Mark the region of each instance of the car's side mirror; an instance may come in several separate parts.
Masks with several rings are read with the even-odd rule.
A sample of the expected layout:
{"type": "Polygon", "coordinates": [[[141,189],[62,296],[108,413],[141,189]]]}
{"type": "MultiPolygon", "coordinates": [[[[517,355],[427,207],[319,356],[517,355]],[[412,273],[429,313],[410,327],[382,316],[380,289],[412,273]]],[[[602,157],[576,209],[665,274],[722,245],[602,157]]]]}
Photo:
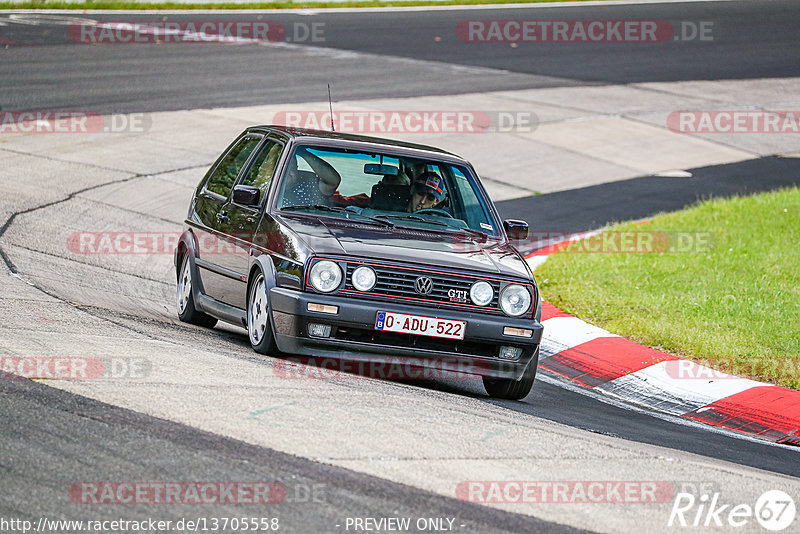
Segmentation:
{"type": "Polygon", "coordinates": [[[529,235],[529,227],[527,222],[520,220],[508,219],[503,221],[504,229],[510,241],[521,241],[527,239],[529,235]]]}
{"type": "Polygon", "coordinates": [[[246,206],[254,206],[259,204],[260,198],[260,188],[243,185],[236,185],[233,189],[233,201],[238,204],[246,206]]]}

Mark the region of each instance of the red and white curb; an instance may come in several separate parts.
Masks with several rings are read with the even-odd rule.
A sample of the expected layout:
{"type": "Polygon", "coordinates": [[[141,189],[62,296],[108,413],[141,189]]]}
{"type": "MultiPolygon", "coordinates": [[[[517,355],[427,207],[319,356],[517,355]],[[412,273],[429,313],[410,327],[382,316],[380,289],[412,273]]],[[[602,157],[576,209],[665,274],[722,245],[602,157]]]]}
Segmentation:
{"type": "MultiPolygon", "coordinates": [[[[541,343],[539,368],[585,388],[590,388],[625,401],[691,420],[724,428],[775,442],[800,446],[800,391],[790,389],[729,375],[634,342],[587,323],[566,313],[547,302],[542,302],[543,339],[541,343]]],[[[526,258],[534,269],[548,257],[579,237],[541,249],[526,258]]]]}

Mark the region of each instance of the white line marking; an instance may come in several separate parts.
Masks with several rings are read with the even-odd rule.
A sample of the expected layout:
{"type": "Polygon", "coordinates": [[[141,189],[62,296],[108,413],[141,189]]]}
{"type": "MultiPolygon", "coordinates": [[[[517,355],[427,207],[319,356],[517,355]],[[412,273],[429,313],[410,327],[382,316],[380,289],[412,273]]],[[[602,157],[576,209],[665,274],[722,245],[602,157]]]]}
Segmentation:
{"type": "Polygon", "coordinates": [[[16,273],[8,273],[12,276],[31,286],[36,287],[35,284],[34,284],[16,273]]]}
{"type": "Polygon", "coordinates": [[[527,258],[526,261],[530,267],[533,272],[546,261],[550,256],[532,256],[534,257],[527,258]]]}
{"type": "MultiPolygon", "coordinates": [[[[224,44],[236,46],[249,44],[293,51],[297,51],[313,56],[327,57],[332,59],[353,60],[369,57],[373,57],[383,62],[429,68],[440,72],[444,69],[454,72],[486,76],[516,74],[503,69],[458,65],[444,62],[374,54],[363,52],[289,43],[280,41],[268,41],[257,39],[237,37],[235,40],[226,39],[212,42],[216,44],[224,44]]],[[[171,37],[176,36],[183,38],[188,42],[194,43],[198,37],[216,38],[216,35],[182,30],[166,29],[156,26],[148,26],[146,22],[136,26],[139,33],[163,36],[167,34],[171,37]]],[[[82,22],[101,28],[114,30],[119,27],[119,22],[101,22],[87,19],[82,22]]],[[[170,39],[171,43],[180,43],[181,41],[170,39]]]]}
{"type": "MultiPolygon", "coordinates": [[[[327,13],[357,13],[435,11],[476,11],[500,9],[506,10],[515,9],[577,8],[635,5],[649,5],[687,3],[703,3],[740,2],[740,0],[611,0],[607,1],[563,2],[521,4],[489,4],[469,6],[458,5],[399,6],[353,8],[349,7],[331,8],[293,8],[269,10],[249,9],[218,9],[155,10],[151,9],[131,10],[81,10],[81,13],[92,14],[160,14],[170,15],[186,13],[197,14],[263,14],[268,11],[270,13],[292,13],[302,15],[312,15],[327,13]]],[[[63,9],[41,10],[41,13],[63,14],[76,12],[75,10],[63,9]]],[[[17,12],[25,13],[30,11],[24,10],[8,10],[12,13],[17,12]]]]}
{"type": "Polygon", "coordinates": [[[676,415],[681,415],[754,387],[766,384],[725,374],[687,360],[673,360],[661,362],[601,385],[596,388],[619,398],[645,405],[676,415]]]}
{"type": "Polygon", "coordinates": [[[60,16],[49,14],[23,12],[11,14],[5,19],[7,22],[28,25],[70,25],[79,22],[96,22],[96,21],[79,17],[67,16],[60,16]]]}
{"type": "Polygon", "coordinates": [[[541,322],[544,327],[544,333],[541,344],[544,352],[551,355],[574,347],[601,337],[620,337],[608,331],[585,322],[575,317],[554,317],[541,322]]]}

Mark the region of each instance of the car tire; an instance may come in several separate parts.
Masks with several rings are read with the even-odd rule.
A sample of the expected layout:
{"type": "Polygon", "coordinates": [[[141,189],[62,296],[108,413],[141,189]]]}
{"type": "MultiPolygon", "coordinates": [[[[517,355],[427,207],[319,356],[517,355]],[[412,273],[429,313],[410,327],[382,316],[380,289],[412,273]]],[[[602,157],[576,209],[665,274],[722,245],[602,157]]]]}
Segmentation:
{"type": "Polygon", "coordinates": [[[526,397],[530,392],[533,386],[538,367],[539,351],[538,346],[536,352],[527,367],[520,380],[504,379],[487,377],[483,377],[484,386],[488,394],[494,398],[509,400],[520,400],[526,397]]]}
{"type": "Polygon", "coordinates": [[[178,318],[183,322],[210,328],[216,325],[217,319],[197,310],[195,306],[192,288],[193,284],[191,265],[188,254],[183,256],[181,267],[178,278],[177,297],[178,318]]]}
{"type": "Polygon", "coordinates": [[[249,340],[254,351],[260,354],[274,354],[278,352],[269,318],[269,305],[265,278],[261,270],[254,272],[254,279],[248,291],[247,308],[247,327],[249,340]]]}

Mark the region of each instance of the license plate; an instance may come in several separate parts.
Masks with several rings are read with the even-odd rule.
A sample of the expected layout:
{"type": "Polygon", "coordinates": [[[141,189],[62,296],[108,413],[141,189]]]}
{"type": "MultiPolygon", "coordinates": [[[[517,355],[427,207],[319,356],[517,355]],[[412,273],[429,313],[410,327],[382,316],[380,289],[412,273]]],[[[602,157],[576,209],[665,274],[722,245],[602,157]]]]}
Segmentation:
{"type": "Polygon", "coordinates": [[[403,314],[383,311],[379,311],[376,316],[375,329],[378,330],[433,337],[463,340],[467,321],[449,320],[423,316],[403,314]]]}

